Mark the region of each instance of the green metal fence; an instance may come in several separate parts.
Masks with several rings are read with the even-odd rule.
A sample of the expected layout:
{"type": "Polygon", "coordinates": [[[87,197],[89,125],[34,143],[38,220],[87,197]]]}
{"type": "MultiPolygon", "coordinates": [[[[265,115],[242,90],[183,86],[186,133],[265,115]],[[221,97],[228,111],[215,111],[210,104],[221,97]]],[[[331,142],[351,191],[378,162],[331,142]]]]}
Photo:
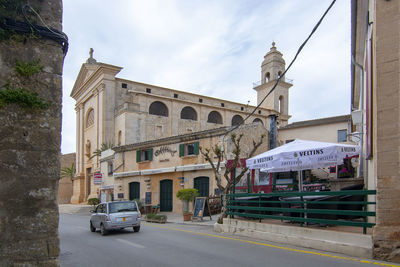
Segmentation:
{"type": "Polygon", "coordinates": [[[295,223],[300,223],[301,226],[310,224],[333,225],[338,225],[362,227],[365,235],[366,229],[372,227],[376,224],[368,221],[368,217],[375,217],[375,201],[368,201],[368,195],[375,195],[377,190],[349,190],[347,191],[297,192],[257,193],[240,193],[227,195],[227,214],[233,216],[237,216],[256,219],[277,219],[283,221],[289,221],[295,223]]]}

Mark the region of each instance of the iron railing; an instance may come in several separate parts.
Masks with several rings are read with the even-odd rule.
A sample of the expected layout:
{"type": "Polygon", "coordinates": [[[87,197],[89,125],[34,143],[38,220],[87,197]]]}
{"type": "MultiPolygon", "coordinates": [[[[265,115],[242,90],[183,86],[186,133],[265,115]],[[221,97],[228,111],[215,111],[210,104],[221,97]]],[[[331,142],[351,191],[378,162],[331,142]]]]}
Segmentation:
{"type": "MultiPolygon", "coordinates": [[[[293,84],[293,79],[289,79],[285,77],[283,77],[282,76],[281,81],[285,81],[284,82],[293,84]]],[[[258,80],[260,81],[253,82],[253,89],[261,85],[262,84],[262,80],[258,80]]]]}
{"type": "Polygon", "coordinates": [[[227,195],[227,215],[258,219],[277,219],[283,221],[288,221],[298,223],[302,226],[312,224],[354,226],[363,228],[363,233],[366,234],[366,229],[374,226],[375,222],[368,221],[368,217],[375,217],[375,201],[368,201],[368,195],[375,195],[377,190],[349,190],[345,191],[298,192],[257,193],[240,193],[227,195]]]}

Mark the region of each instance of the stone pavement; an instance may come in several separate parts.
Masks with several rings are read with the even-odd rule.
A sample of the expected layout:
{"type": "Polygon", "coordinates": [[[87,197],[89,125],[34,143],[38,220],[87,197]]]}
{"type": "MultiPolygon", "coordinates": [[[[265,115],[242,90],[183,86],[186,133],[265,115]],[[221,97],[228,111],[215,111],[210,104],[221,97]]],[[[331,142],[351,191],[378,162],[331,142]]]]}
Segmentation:
{"type": "MultiPolygon", "coordinates": [[[[201,222],[201,220],[189,221],[183,221],[183,216],[181,213],[165,212],[161,212],[157,214],[167,215],[167,223],[187,224],[192,225],[205,225],[212,226],[216,223],[219,216],[219,214],[215,215],[212,215],[212,219],[210,221],[210,216],[205,216],[201,222]]],[[[94,207],[90,205],[76,204],[59,204],[59,213],[71,214],[75,214],[90,215],[90,209],[91,211],[94,207]]],[[[143,217],[145,216],[144,214],[143,217]]]]}

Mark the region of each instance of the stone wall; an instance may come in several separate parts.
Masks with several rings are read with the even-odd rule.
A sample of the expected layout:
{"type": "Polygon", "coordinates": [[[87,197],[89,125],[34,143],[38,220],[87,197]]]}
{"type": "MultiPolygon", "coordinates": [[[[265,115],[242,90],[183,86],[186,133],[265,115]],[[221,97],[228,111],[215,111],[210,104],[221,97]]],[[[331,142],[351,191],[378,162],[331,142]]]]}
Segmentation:
{"type": "Polygon", "coordinates": [[[400,81],[399,70],[400,40],[400,17],[399,15],[400,5],[399,1],[375,1],[375,19],[376,63],[376,110],[373,112],[376,117],[374,128],[376,129],[376,138],[374,139],[376,151],[374,155],[376,162],[377,188],[377,203],[376,226],[373,233],[374,245],[374,257],[379,259],[388,260],[395,262],[400,262],[400,197],[399,166],[400,160],[399,156],[400,142],[400,120],[399,105],[400,93],[399,89],[400,81]]]}
{"type": "MultiPolygon", "coordinates": [[[[56,189],[60,173],[61,111],[63,53],[61,45],[54,41],[30,35],[23,36],[18,33],[0,40],[0,91],[9,93],[16,92],[32,98],[5,99],[3,93],[0,100],[0,229],[1,236],[0,251],[0,266],[58,266],[59,247],[58,228],[58,209],[56,199],[57,193],[56,189]],[[35,106],[30,104],[35,99],[48,105],[35,106]],[[36,71],[29,72],[29,63],[41,68],[36,71]],[[16,90],[21,87],[27,91],[16,90]],[[17,70],[18,63],[22,69],[17,70]],[[33,91],[37,96],[32,95],[33,91]]],[[[30,5],[35,8],[48,26],[60,30],[62,26],[62,0],[47,1],[37,0],[31,0],[30,5]]],[[[26,1],[15,1],[4,2],[0,8],[4,8],[9,3],[20,4],[19,9],[26,1]]],[[[32,21],[40,21],[33,12],[28,12],[28,16],[32,16],[32,21]]],[[[10,8],[2,11],[11,16],[14,9],[10,8]]],[[[13,17],[23,22],[21,15],[17,13],[13,17]]]]}
{"type": "MultiPolygon", "coordinates": [[[[59,182],[58,191],[58,203],[61,204],[66,204],[71,203],[72,191],[72,181],[71,177],[62,177],[64,178],[60,178],[59,182]]],[[[72,164],[76,165],[75,164],[75,160],[76,154],[74,153],[68,153],[70,154],[65,154],[61,155],[61,169],[64,168],[71,168],[72,164]]]]}

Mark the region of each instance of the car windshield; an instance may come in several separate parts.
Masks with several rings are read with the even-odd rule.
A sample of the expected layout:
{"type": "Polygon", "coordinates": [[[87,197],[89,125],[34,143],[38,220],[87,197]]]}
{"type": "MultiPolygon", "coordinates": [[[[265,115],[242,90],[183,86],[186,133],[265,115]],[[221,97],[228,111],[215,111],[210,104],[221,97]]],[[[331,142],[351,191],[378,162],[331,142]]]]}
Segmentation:
{"type": "Polygon", "coordinates": [[[113,213],[131,211],[137,211],[137,207],[135,202],[115,202],[113,203],[109,203],[109,213],[113,213]]]}

